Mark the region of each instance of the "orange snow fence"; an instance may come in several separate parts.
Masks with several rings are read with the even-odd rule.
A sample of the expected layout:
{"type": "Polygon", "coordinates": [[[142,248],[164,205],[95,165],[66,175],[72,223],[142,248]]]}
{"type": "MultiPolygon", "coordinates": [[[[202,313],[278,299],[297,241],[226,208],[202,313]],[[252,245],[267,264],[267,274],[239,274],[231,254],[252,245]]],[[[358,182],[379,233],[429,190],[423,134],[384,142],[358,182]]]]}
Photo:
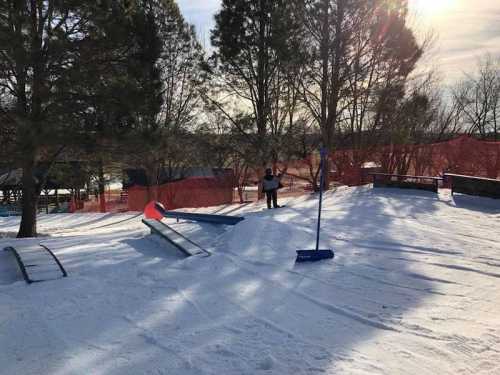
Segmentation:
{"type": "Polygon", "coordinates": [[[440,176],[445,172],[497,179],[500,174],[500,142],[486,141],[481,141],[469,136],[461,136],[449,141],[431,144],[409,145],[393,145],[361,150],[340,150],[333,152],[330,156],[335,168],[335,179],[347,185],[360,185],[371,182],[369,172],[375,169],[379,172],[426,176],[440,176]],[[372,167],[366,167],[369,163],[372,167]]]}
{"type": "MultiPolygon", "coordinates": [[[[350,186],[362,185],[373,182],[370,173],[378,172],[394,174],[427,176],[434,177],[441,176],[444,172],[497,179],[500,175],[500,142],[478,140],[472,137],[464,135],[448,141],[428,144],[374,146],[362,149],[340,149],[331,153],[329,167],[332,180],[350,186]]],[[[284,161],[277,163],[278,168],[297,180],[311,183],[318,175],[319,159],[316,154],[303,159],[284,161]]]]}
{"type": "Polygon", "coordinates": [[[168,210],[180,208],[191,208],[213,206],[232,203],[233,199],[233,179],[229,177],[212,178],[210,177],[195,177],[151,187],[134,186],[128,189],[128,209],[131,211],[143,211],[147,204],[153,200],[161,202],[168,210]]]}
{"type": "MultiPolygon", "coordinates": [[[[377,172],[405,175],[411,175],[435,177],[442,176],[444,172],[495,179],[500,176],[500,142],[478,140],[472,137],[464,135],[457,138],[443,142],[428,144],[375,146],[362,149],[340,149],[331,153],[329,167],[332,181],[351,186],[362,185],[373,182],[370,173],[377,172]]],[[[150,201],[159,201],[168,209],[205,207],[232,203],[234,189],[236,182],[233,173],[228,175],[215,177],[195,177],[150,187],[136,186],[129,188],[125,195],[120,194],[115,197],[107,197],[106,208],[108,212],[142,211],[150,201]]],[[[288,192],[302,193],[318,186],[319,158],[317,154],[312,154],[303,159],[276,162],[277,172],[285,172],[285,177],[282,182],[288,192]]],[[[99,212],[99,202],[90,203],[86,202],[85,212],[99,212]]],[[[247,185],[253,185],[258,176],[249,175],[246,181],[247,185]]]]}

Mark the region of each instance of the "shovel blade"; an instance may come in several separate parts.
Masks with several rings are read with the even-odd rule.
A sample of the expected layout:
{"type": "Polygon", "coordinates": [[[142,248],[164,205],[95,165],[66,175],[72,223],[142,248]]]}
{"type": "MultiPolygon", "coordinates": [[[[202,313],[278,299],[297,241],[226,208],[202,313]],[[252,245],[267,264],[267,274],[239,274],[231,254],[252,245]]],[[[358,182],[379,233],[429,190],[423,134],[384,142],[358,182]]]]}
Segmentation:
{"type": "Polygon", "coordinates": [[[318,261],[326,259],[330,259],[334,258],[334,253],[332,250],[326,249],[322,249],[324,250],[297,250],[297,255],[296,262],[309,262],[318,261]]]}

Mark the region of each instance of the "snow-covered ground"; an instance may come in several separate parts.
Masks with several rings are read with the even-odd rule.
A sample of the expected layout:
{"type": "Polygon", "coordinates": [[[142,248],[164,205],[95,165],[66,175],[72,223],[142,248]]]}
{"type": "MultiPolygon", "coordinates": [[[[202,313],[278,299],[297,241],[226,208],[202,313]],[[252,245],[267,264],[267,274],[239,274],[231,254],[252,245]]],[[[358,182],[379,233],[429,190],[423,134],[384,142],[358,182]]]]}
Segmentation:
{"type": "MultiPolygon", "coordinates": [[[[289,199],[286,207],[278,210],[262,210],[262,203],[212,208],[197,211],[245,215],[246,220],[231,228],[170,221],[175,228],[214,253],[209,257],[182,258],[162,243],[153,239],[138,214],[64,214],[40,216],[39,227],[45,238],[18,240],[10,238],[0,239],[0,247],[40,241],[53,249],[69,273],[69,278],[28,285],[21,281],[10,253],[0,252],[0,374],[13,374],[321,374],[500,374],[500,201],[421,192],[363,188],[343,188],[325,195],[322,247],[332,247],[336,253],[335,259],[312,264],[294,264],[295,250],[313,248],[317,201],[311,196],[289,199]]],[[[11,234],[17,231],[18,218],[0,218],[0,233],[11,234]]]]}

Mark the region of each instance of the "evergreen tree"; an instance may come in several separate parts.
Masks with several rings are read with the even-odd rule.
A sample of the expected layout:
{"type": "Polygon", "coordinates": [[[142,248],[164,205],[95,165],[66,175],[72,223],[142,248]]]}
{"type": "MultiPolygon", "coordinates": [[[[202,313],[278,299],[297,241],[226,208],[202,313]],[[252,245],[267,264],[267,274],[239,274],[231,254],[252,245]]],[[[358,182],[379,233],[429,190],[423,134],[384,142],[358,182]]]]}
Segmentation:
{"type": "MultiPolygon", "coordinates": [[[[89,144],[97,138],[100,130],[109,124],[108,111],[99,107],[112,105],[113,100],[98,101],[96,94],[104,95],[109,89],[116,98],[112,123],[118,127],[130,123],[129,118],[135,117],[131,110],[136,104],[124,108],[123,103],[129,103],[128,94],[135,92],[135,99],[142,98],[143,87],[139,84],[146,81],[136,79],[140,64],[134,67],[122,58],[132,52],[139,60],[141,53],[139,47],[144,40],[127,37],[137,35],[133,26],[148,20],[141,20],[143,12],[138,4],[136,9],[126,1],[104,1],[94,2],[42,0],[32,1],[7,0],[0,3],[0,82],[1,92],[0,104],[9,114],[13,124],[16,153],[13,157],[13,162],[22,169],[22,217],[18,237],[36,236],[36,213],[41,184],[35,177],[35,171],[43,165],[51,165],[65,150],[80,147],[82,139],[87,139],[89,144]],[[116,91],[119,87],[128,89],[123,91],[116,91]],[[115,72],[125,72],[121,76],[115,72]]],[[[146,108],[154,105],[143,100],[139,102],[139,108],[146,108]]]]}
{"type": "Polygon", "coordinates": [[[202,68],[204,60],[204,53],[196,37],[194,28],[185,22],[176,3],[170,0],[144,2],[148,20],[148,28],[156,30],[149,34],[151,43],[143,43],[143,50],[155,51],[142,60],[141,67],[149,67],[150,74],[144,85],[148,88],[146,94],[155,104],[138,110],[139,117],[134,131],[129,134],[127,145],[135,151],[125,157],[128,164],[142,168],[146,171],[149,186],[157,184],[162,170],[166,169],[170,176],[175,168],[188,164],[196,151],[192,133],[195,129],[199,96],[205,80],[205,74],[202,68]],[[154,34],[156,34],[156,42],[152,43],[154,34]]]}
{"type": "MultiPolygon", "coordinates": [[[[212,33],[212,43],[216,49],[213,58],[215,62],[217,76],[214,81],[223,88],[209,100],[215,107],[226,115],[251,146],[254,152],[246,156],[261,172],[266,163],[273,159],[272,129],[278,136],[280,124],[280,111],[284,110],[283,105],[286,94],[285,85],[290,77],[287,73],[292,71],[291,65],[301,53],[296,44],[296,35],[301,30],[295,10],[295,1],[285,0],[223,0],[220,12],[216,16],[216,25],[212,33]],[[239,121],[238,117],[247,117],[248,114],[251,119],[251,127],[241,127],[248,121],[239,121]],[[220,98],[228,93],[233,103],[223,102],[220,98]],[[231,103],[236,109],[230,108],[231,103]]],[[[292,101],[288,101],[288,110],[293,106],[292,101]]],[[[293,110],[288,113],[294,114],[293,110]]]]}

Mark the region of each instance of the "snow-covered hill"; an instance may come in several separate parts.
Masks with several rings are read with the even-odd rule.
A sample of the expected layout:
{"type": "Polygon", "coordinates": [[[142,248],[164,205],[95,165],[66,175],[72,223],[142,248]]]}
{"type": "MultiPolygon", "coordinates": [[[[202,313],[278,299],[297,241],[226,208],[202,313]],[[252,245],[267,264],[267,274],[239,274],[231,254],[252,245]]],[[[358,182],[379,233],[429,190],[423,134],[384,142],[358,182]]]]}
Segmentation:
{"type": "MultiPolygon", "coordinates": [[[[139,215],[124,214],[41,215],[40,231],[48,236],[33,240],[0,239],[0,247],[39,241],[53,249],[69,273],[69,278],[27,286],[16,273],[10,254],[0,251],[0,374],[8,374],[348,374],[500,374],[500,201],[408,191],[361,188],[342,188],[325,196],[322,246],[335,249],[336,259],[313,264],[294,264],[295,250],[313,248],[317,201],[311,196],[290,199],[285,208],[267,211],[259,204],[210,208],[198,211],[244,215],[246,220],[231,228],[170,221],[176,229],[212,251],[213,256],[184,259],[150,236],[139,215]]],[[[0,233],[15,233],[19,219],[0,218],[0,233]]]]}

